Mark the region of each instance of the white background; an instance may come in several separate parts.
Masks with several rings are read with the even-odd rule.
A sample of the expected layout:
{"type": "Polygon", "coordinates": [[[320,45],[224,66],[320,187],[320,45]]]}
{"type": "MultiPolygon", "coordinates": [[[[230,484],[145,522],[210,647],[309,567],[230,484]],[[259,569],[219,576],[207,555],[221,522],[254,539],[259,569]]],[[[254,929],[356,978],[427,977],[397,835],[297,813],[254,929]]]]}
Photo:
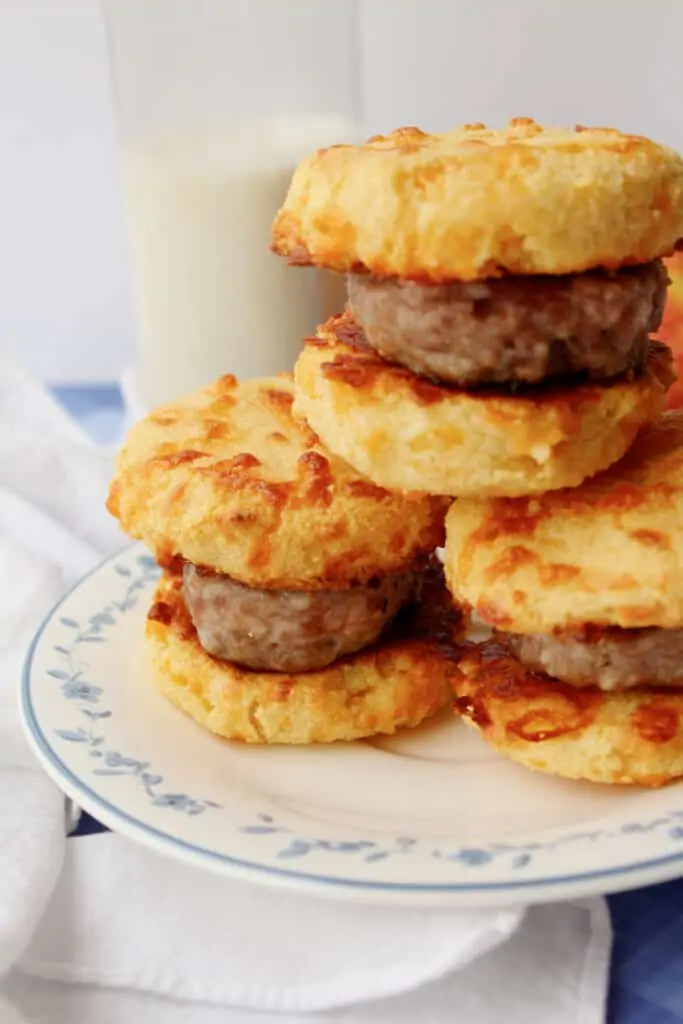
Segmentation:
{"type": "MultiPolygon", "coordinates": [[[[113,119],[103,32],[97,0],[0,0],[0,345],[46,379],[58,380],[102,380],[117,376],[134,355],[134,331],[121,203],[118,187],[113,119]]],[[[544,122],[606,124],[643,133],[683,149],[683,4],[674,0],[378,0],[361,0],[365,128],[369,133],[412,123],[427,129],[443,129],[463,121],[505,122],[510,116],[527,115],[544,122]]],[[[265,6],[288,0],[252,0],[265,6]]]]}

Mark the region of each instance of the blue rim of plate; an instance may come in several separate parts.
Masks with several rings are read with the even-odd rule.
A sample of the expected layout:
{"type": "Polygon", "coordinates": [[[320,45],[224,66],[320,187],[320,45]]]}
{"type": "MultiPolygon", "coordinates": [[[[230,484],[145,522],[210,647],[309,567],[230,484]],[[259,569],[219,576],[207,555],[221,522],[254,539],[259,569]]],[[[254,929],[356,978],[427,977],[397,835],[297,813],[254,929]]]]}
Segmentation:
{"type": "Polygon", "coordinates": [[[22,669],[21,706],[24,724],[30,739],[48,763],[52,764],[69,784],[74,794],[81,796],[90,813],[97,817],[99,807],[115,830],[117,822],[122,824],[128,835],[152,838],[184,851],[196,859],[216,864],[224,864],[255,875],[313,883],[324,886],[370,891],[437,894],[527,890],[609,879],[621,879],[626,883],[631,875],[676,864],[683,866],[683,851],[641,861],[625,866],[517,881],[466,883],[410,883],[373,881],[287,869],[238,858],[194,844],[155,827],[123,810],[96,792],[67,766],[48,741],[37,719],[31,698],[31,681],[34,655],[45,631],[63,605],[79,587],[108,564],[140,545],[134,544],[117,551],[107,557],[70,587],[44,618],[28,648],[22,669]]]}

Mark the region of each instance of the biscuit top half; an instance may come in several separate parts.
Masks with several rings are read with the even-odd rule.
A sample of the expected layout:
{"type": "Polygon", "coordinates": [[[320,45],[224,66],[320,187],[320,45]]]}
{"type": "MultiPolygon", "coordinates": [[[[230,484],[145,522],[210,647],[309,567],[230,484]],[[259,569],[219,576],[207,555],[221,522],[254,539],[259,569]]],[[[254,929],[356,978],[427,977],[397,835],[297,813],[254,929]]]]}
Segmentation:
{"type": "Polygon", "coordinates": [[[452,591],[477,610],[486,621],[505,631],[525,633],[549,633],[586,624],[612,625],[628,628],[650,627],[683,628],[683,411],[667,412],[642,431],[621,462],[579,486],[530,498],[500,499],[462,499],[453,504],[447,518],[446,573],[452,591]]]}
{"type": "Polygon", "coordinates": [[[683,235],[683,161],[677,153],[648,139],[606,128],[549,129],[528,118],[515,118],[501,131],[474,124],[441,134],[427,134],[416,128],[402,128],[358,146],[334,146],[316,151],[298,166],[284,204],[273,223],[272,248],[294,263],[430,282],[477,279],[512,274],[563,274],[642,263],[670,253],[683,235]]]}
{"type": "Polygon", "coordinates": [[[391,493],[376,486],[322,446],[312,429],[292,415],[293,388],[291,377],[286,376],[240,383],[226,375],[211,386],[158,409],[133,427],[118,457],[107,506],[130,536],[145,542],[163,567],[180,559],[220,572],[251,586],[287,589],[343,588],[387,572],[403,570],[443,541],[444,499],[391,493]]]}

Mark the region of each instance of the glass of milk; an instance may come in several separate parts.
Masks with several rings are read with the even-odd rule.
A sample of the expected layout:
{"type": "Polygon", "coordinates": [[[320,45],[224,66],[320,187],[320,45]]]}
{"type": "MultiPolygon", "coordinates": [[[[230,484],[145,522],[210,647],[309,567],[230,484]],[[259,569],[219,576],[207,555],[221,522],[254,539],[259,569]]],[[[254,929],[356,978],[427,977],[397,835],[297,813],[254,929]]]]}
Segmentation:
{"type": "Polygon", "coordinates": [[[228,372],[245,379],[291,369],[306,334],[345,303],[344,284],[336,276],[312,269],[292,268],[269,251],[271,222],[286,193],[293,169],[301,157],[321,146],[358,140],[361,114],[357,0],[103,0],[112,67],[139,339],[134,391],[141,409],[151,408],[228,372]]]}

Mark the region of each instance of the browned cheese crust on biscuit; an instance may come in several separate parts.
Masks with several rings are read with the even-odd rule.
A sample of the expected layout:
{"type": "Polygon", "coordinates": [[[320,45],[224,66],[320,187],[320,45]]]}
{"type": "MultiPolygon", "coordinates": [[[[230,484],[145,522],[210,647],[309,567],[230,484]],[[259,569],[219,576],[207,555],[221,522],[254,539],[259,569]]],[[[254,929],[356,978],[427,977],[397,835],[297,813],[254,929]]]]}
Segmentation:
{"type": "Polygon", "coordinates": [[[448,514],[445,565],[449,585],[456,598],[475,608],[486,622],[506,632],[549,634],[590,624],[636,629],[646,627],[683,628],[683,410],[668,412],[644,429],[623,459],[610,469],[578,487],[532,497],[502,500],[469,498],[455,503],[448,514]]]}
{"type": "Polygon", "coordinates": [[[465,720],[476,727],[493,749],[528,768],[573,779],[583,779],[612,784],[632,784],[657,788],[683,775],[683,691],[636,688],[617,693],[573,687],[524,668],[504,646],[492,641],[478,647],[473,644],[460,660],[456,707],[465,720]]]}
{"type": "Polygon", "coordinates": [[[468,281],[510,274],[570,274],[597,267],[612,269],[623,265],[645,263],[671,252],[683,232],[683,162],[678,154],[644,137],[623,134],[612,128],[545,129],[529,118],[514,118],[505,129],[492,130],[479,123],[441,134],[428,134],[410,126],[355,146],[333,146],[311,154],[297,168],[284,204],[273,222],[273,249],[294,263],[317,265],[345,272],[367,271],[382,277],[401,277],[421,282],[468,281]]]}
{"type": "Polygon", "coordinates": [[[442,542],[446,504],[441,498],[390,493],[376,485],[327,450],[310,427],[292,415],[293,388],[290,376],[238,383],[234,377],[224,377],[212,385],[153,412],[132,429],[120,453],[107,507],[130,536],[144,541],[163,566],[178,558],[228,575],[249,586],[282,589],[342,588],[370,580],[377,575],[412,568],[415,560],[442,542]]]}

